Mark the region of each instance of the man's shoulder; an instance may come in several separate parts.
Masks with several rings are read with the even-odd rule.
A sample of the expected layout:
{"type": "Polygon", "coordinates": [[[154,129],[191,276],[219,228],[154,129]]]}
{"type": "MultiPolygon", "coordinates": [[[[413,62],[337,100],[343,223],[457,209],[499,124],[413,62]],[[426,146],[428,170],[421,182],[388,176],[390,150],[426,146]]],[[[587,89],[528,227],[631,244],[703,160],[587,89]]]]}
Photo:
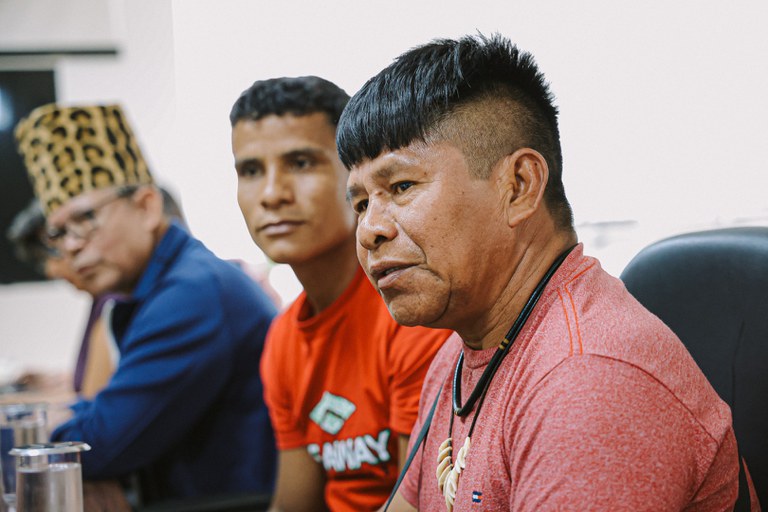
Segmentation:
{"type": "Polygon", "coordinates": [[[300,299],[297,299],[285,309],[277,314],[274,318],[270,328],[270,337],[275,337],[282,338],[296,336],[300,330],[296,320],[297,316],[298,305],[297,302],[300,299]]]}
{"type": "Polygon", "coordinates": [[[211,276],[229,276],[234,275],[247,277],[247,275],[232,262],[221,259],[212,252],[199,240],[190,236],[179,250],[176,257],[169,266],[169,270],[173,272],[181,272],[186,279],[194,280],[197,279],[203,280],[211,276]]]}
{"type": "Polygon", "coordinates": [[[230,262],[220,259],[205,247],[200,241],[176,227],[170,244],[165,245],[142,276],[142,282],[133,297],[137,312],[145,323],[163,325],[168,322],[199,326],[225,325],[234,332],[238,332],[238,339],[243,337],[242,331],[249,331],[267,325],[276,313],[273,305],[252,279],[230,262]]]}
{"type": "Polygon", "coordinates": [[[433,366],[438,365],[452,365],[462,350],[464,345],[460,336],[455,332],[449,335],[435,356],[433,366]]]}
{"type": "Polygon", "coordinates": [[[164,286],[176,286],[182,288],[192,287],[197,290],[198,294],[207,293],[218,293],[225,297],[233,295],[238,296],[246,295],[243,300],[247,301],[249,295],[254,295],[254,290],[258,289],[258,285],[234,262],[222,259],[209,250],[201,241],[187,234],[183,242],[173,256],[168,258],[162,276],[162,282],[164,286]]]}
{"type": "Polygon", "coordinates": [[[426,390],[432,387],[441,385],[447,376],[452,372],[459,355],[463,348],[463,342],[461,338],[457,333],[452,333],[445,341],[439,349],[431,363],[425,378],[424,390],[426,390]]]}

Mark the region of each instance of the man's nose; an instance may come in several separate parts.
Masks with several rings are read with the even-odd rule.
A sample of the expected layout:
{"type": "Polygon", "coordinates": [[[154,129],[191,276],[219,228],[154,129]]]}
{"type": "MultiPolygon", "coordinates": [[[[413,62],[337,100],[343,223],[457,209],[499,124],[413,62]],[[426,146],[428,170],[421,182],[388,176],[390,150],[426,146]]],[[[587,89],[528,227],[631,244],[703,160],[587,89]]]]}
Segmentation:
{"type": "Polygon", "coordinates": [[[358,222],[357,233],[358,243],[367,250],[374,250],[386,242],[394,239],[397,235],[397,225],[386,204],[381,201],[377,201],[370,197],[368,207],[358,222]]]}
{"type": "Polygon", "coordinates": [[[82,249],[86,242],[86,237],[79,236],[69,231],[67,231],[56,244],[55,249],[64,255],[73,255],[78,253],[82,249]]]}
{"type": "Polygon", "coordinates": [[[291,179],[277,168],[272,168],[267,171],[264,182],[264,186],[261,195],[261,203],[264,208],[269,209],[276,208],[284,204],[292,202],[294,196],[292,183],[291,179]]]}

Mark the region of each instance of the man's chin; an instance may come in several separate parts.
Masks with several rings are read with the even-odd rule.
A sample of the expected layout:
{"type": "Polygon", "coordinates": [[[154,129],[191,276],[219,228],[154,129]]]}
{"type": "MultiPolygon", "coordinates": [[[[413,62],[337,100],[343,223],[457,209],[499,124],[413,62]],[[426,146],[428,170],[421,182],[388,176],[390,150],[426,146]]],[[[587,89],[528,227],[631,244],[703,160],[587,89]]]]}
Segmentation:
{"type": "Polygon", "coordinates": [[[128,289],[133,287],[127,285],[125,281],[118,276],[112,275],[108,275],[96,272],[82,281],[82,289],[95,297],[110,293],[115,293],[126,294],[128,289]]]}
{"type": "Polygon", "coordinates": [[[292,245],[284,243],[279,245],[275,243],[267,244],[261,244],[257,243],[257,245],[268,258],[273,262],[278,264],[295,265],[300,265],[312,261],[317,255],[310,249],[305,247],[292,245]]]}
{"type": "Polygon", "coordinates": [[[416,306],[411,306],[396,299],[392,301],[385,301],[390,314],[397,323],[401,325],[411,327],[416,326],[420,326],[436,328],[440,328],[439,321],[441,317],[441,313],[434,310],[416,306]]]}
{"type": "Polygon", "coordinates": [[[116,292],[116,286],[110,286],[98,283],[87,283],[83,288],[84,291],[95,297],[109,293],[116,292]]]}

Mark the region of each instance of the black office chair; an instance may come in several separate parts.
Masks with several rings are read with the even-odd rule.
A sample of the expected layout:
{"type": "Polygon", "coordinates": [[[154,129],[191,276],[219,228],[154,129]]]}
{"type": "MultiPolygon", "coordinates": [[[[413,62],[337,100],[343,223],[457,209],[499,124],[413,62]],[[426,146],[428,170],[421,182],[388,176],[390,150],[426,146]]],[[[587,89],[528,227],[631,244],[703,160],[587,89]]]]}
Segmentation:
{"type": "MultiPolygon", "coordinates": [[[[722,399],[730,405],[740,453],[746,461],[761,505],[768,503],[768,227],[743,227],[691,233],[673,237],[655,243],[642,250],[627,266],[620,276],[627,288],[643,305],[660,318],[678,335],[722,399]]],[[[746,497],[740,492],[738,505],[742,505],[746,497]]]]}

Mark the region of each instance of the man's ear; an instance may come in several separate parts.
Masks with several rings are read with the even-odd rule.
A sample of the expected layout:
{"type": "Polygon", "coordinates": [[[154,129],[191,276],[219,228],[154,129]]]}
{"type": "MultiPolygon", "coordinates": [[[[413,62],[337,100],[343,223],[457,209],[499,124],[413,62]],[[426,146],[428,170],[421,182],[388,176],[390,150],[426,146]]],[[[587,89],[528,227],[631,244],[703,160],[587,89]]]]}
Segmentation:
{"type": "Polygon", "coordinates": [[[151,231],[155,230],[158,226],[162,224],[164,220],[163,205],[163,197],[159,189],[153,186],[142,186],[137,189],[132,198],[136,206],[142,213],[142,222],[145,228],[151,231]]]}
{"type": "Polygon", "coordinates": [[[546,161],[540,153],[530,148],[522,148],[501,159],[496,165],[495,174],[503,194],[504,207],[506,211],[507,220],[509,227],[515,227],[528,218],[542,206],[542,200],[549,173],[546,161]]]}

